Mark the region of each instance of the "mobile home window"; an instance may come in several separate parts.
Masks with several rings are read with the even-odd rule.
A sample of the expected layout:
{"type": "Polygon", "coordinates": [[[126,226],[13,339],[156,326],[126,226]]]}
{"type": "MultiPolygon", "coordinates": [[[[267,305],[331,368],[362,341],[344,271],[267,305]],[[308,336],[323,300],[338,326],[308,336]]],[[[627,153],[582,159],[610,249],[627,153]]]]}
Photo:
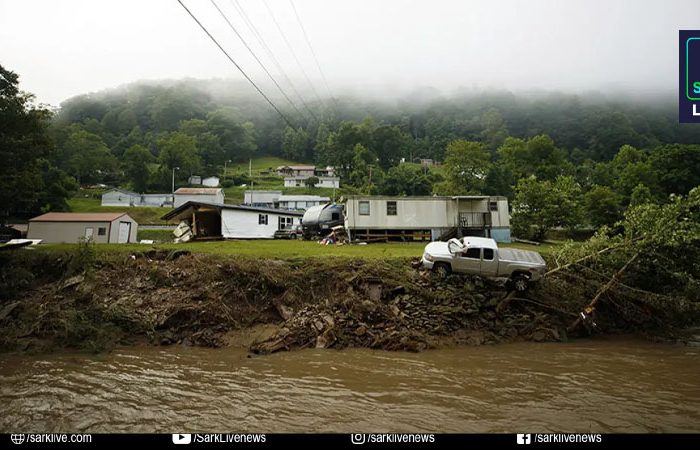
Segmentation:
{"type": "Polygon", "coordinates": [[[498,210],[498,204],[496,201],[492,201],[488,203],[490,204],[489,205],[490,211],[495,212],[499,211],[498,210]]]}
{"type": "Polygon", "coordinates": [[[360,201],[359,204],[359,215],[370,215],[370,205],[369,201],[360,201]]]}
{"type": "Polygon", "coordinates": [[[387,206],[387,210],[386,214],[389,216],[396,216],[397,214],[397,202],[395,201],[387,201],[386,208],[387,206]]]}
{"type": "Polygon", "coordinates": [[[259,225],[267,225],[268,223],[268,215],[264,214],[259,214],[259,225]]]}
{"type": "Polygon", "coordinates": [[[98,230],[98,236],[102,236],[106,235],[106,228],[104,227],[99,227],[98,230]]]}

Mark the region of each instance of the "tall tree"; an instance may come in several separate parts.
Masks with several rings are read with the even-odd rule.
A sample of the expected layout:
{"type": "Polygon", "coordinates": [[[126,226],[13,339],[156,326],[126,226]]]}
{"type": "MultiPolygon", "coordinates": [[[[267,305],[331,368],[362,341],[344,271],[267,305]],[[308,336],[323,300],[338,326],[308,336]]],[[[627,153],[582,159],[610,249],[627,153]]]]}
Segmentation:
{"type": "Polygon", "coordinates": [[[580,224],[582,220],[581,203],[581,190],[572,177],[564,176],[558,178],[554,182],[547,180],[540,181],[534,176],[530,176],[519,181],[515,191],[515,198],[513,202],[513,218],[512,225],[514,233],[518,236],[540,240],[544,238],[547,232],[553,228],[559,227],[571,230],[580,224]]]}
{"type": "Polygon", "coordinates": [[[33,95],[20,91],[18,75],[0,65],[0,162],[0,223],[4,223],[9,216],[26,216],[56,205],[65,206],[65,198],[69,196],[72,186],[70,180],[66,180],[65,174],[51,165],[46,159],[51,156],[53,146],[48,131],[49,111],[33,106],[33,95]]]}
{"type": "Polygon", "coordinates": [[[144,147],[137,144],[126,150],[123,157],[124,163],[124,170],[134,189],[138,192],[145,192],[148,187],[150,174],[149,163],[153,162],[154,158],[150,151],[144,147]]]}
{"type": "Polygon", "coordinates": [[[600,227],[604,225],[610,226],[622,218],[622,212],[621,197],[609,187],[605,186],[595,186],[585,193],[583,200],[585,211],[587,218],[587,222],[596,227],[600,227]]]}
{"type": "Polygon", "coordinates": [[[87,182],[103,181],[108,174],[113,173],[118,163],[100,136],[82,129],[78,129],[71,133],[63,146],[62,152],[66,158],[63,163],[63,167],[67,172],[76,177],[78,183],[87,182]]]}
{"type": "Polygon", "coordinates": [[[487,175],[491,166],[490,154],[485,146],[478,142],[460,140],[456,140],[449,143],[446,150],[444,166],[447,177],[446,181],[439,189],[439,193],[455,195],[465,194],[481,194],[487,175]]]}
{"type": "Polygon", "coordinates": [[[201,167],[201,159],[194,138],[181,132],[174,132],[158,141],[158,146],[160,150],[158,158],[159,162],[166,168],[171,171],[176,168],[180,170],[175,176],[182,179],[197,172],[201,167]]]}
{"type": "Polygon", "coordinates": [[[310,144],[309,133],[303,129],[294,129],[290,127],[287,127],[283,135],[282,148],[285,157],[294,161],[309,161],[313,156],[312,148],[310,144]]]}

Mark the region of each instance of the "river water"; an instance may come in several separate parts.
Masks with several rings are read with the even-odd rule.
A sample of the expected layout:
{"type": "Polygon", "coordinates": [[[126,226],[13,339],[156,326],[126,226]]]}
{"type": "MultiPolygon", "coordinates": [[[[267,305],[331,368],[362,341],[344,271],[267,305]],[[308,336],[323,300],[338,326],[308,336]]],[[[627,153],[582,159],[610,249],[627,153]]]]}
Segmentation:
{"type": "Polygon", "coordinates": [[[430,431],[437,432],[700,432],[700,349],[630,340],[594,341],[557,344],[528,343],[436,350],[415,354],[363,350],[309,350],[249,358],[243,350],[175,347],[130,347],[99,356],[63,354],[50,356],[0,355],[0,432],[231,432],[235,431],[286,432],[430,431]]]}

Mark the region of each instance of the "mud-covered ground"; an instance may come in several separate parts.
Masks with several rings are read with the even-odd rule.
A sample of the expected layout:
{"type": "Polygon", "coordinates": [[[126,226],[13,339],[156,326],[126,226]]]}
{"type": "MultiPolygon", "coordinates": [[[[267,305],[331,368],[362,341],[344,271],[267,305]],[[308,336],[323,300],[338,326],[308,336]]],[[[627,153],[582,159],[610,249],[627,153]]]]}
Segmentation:
{"type": "Polygon", "coordinates": [[[459,344],[478,345],[518,340],[561,341],[580,335],[634,333],[662,339],[678,338],[677,332],[698,318],[667,306],[662,299],[645,298],[620,288],[605,295],[589,322],[570,327],[601,286],[600,281],[572,273],[560,273],[533,285],[526,293],[509,292],[507,284],[476,277],[452,275],[444,279],[412,268],[410,260],[397,258],[386,261],[339,258],[310,258],[287,260],[223,257],[153,250],[142,253],[98,258],[93,254],[16,250],[0,256],[0,347],[5,351],[46,351],[67,348],[101,351],[117,346],[145,342],[155,345],[198,345],[214,347],[245,344],[252,352],[264,353],[310,347],[344,348],[355,347],[414,351],[459,344]],[[240,338],[248,330],[261,330],[252,342],[240,338]]]}

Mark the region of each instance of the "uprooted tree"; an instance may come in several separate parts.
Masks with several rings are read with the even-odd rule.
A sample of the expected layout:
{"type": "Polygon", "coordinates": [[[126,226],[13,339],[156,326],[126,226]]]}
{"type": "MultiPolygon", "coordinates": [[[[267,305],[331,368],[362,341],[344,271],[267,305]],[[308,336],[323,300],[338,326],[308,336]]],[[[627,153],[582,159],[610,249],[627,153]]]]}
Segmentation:
{"type": "Polygon", "coordinates": [[[630,208],[622,221],[617,224],[617,234],[605,226],[583,245],[573,243],[564,247],[555,257],[556,267],[547,275],[561,277],[579,277],[583,280],[598,280],[598,287],[588,306],[573,324],[572,328],[589,319],[601,302],[612,308],[655,316],[661,322],[662,316],[673,315],[677,323],[695,323],[700,317],[700,186],[690,191],[689,196],[671,196],[668,203],[661,205],[647,203],[630,208]]]}

